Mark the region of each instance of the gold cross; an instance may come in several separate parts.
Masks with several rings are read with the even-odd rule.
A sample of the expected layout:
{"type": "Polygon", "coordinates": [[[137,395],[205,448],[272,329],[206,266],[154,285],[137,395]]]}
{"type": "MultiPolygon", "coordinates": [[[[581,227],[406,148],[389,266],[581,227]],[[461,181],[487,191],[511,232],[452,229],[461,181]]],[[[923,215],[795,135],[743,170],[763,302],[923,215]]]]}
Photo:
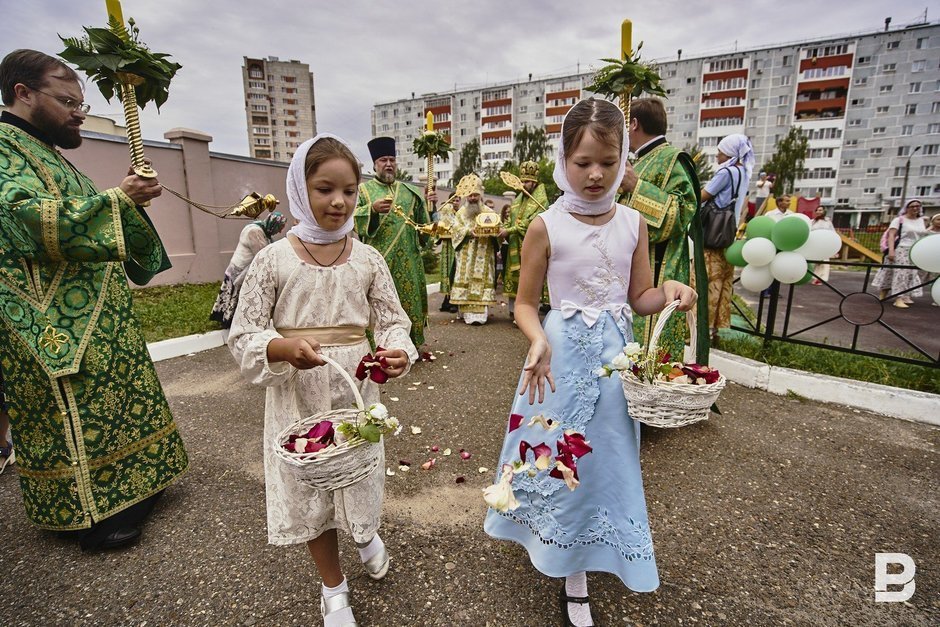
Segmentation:
{"type": "Polygon", "coordinates": [[[62,346],[68,343],[69,338],[66,334],[56,331],[51,325],[47,325],[43,332],[43,334],[39,341],[39,345],[43,348],[51,351],[54,355],[58,355],[62,346]]]}

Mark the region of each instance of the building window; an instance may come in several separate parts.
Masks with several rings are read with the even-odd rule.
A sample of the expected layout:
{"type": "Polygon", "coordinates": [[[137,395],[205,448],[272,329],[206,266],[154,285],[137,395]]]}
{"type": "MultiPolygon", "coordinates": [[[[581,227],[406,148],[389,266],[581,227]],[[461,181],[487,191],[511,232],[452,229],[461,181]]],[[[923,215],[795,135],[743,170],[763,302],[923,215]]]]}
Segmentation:
{"type": "Polygon", "coordinates": [[[886,131],[886,127],[877,127],[873,128],[872,133],[876,135],[880,134],[884,134],[886,131]]]}
{"type": "Polygon", "coordinates": [[[840,205],[848,205],[850,199],[846,198],[838,198],[837,200],[837,204],[840,205]]]}
{"type": "Polygon", "coordinates": [[[911,104],[906,105],[905,110],[905,115],[908,116],[912,115],[916,115],[917,109],[917,103],[913,103],[911,104]]]}
{"type": "Polygon", "coordinates": [[[928,184],[927,186],[918,186],[914,189],[916,189],[916,195],[921,197],[930,195],[931,188],[928,184]]]}
{"type": "Polygon", "coordinates": [[[909,136],[913,134],[914,125],[903,125],[900,134],[903,136],[909,136]]]}
{"type": "Polygon", "coordinates": [[[910,84],[909,91],[912,94],[921,92],[922,84],[921,82],[914,82],[910,84]]]}
{"type": "Polygon", "coordinates": [[[788,75],[786,75],[780,78],[780,86],[787,86],[791,84],[792,76],[788,75]]]}
{"type": "Polygon", "coordinates": [[[896,63],[891,63],[883,65],[883,72],[886,73],[891,73],[896,71],[896,63]]]}
{"type": "Polygon", "coordinates": [[[778,95],[778,100],[777,105],[779,106],[783,106],[788,104],[789,102],[789,95],[780,95],[779,97],[778,95]]]}
{"type": "Polygon", "coordinates": [[[849,178],[839,179],[839,185],[851,185],[853,180],[854,179],[849,178]]]}
{"type": "Polygon", "coordinates": [[[871,187],[867,188],[864,188],[862,192],[866,195],[874,195],[875,193],[875,189],[877,188],[871,187]]]}
{"type": "Polygon", "coordinates": [[[854,84],[856,86],[863,86],[867,84],[867,77],[859,77],[855,79],[854,84]]]}
{"type": "Polygon", "coordinates": [[[851,105],[855,106],[859,106],[864,105],[865,100],[863,99],[854,99],[851,101],[851,105]]]}
{"type": "Polygon", "coordinates": [[[688,77],[687,80],[687,84],[694,84],[696,81],[697,80],[693,77],[688,77]]]}
{"type": "Polygon", "coordinates": [[[934,102],[933,104],[932,102],[931,113],[934,113],[932,114],[940,113],[940,102],[934,102]]]}
{"type": "Polygon", "coordinates": [[[847,166],[850,167],[855,165],[855,160],[853,159],[843,159],[842,164],[843,166],[847,166]]]}
{"type": "Polygon", "coordinates": [[[866,175],[877,175],[879,170],[879,168],[867,168],[866,173],[866,175]]]}
{"type": "Polygon", "coordinates": [[[695,96],[689,95],[690,96],[686,96],[684,100],[685,103],[691,103],[695,101],[695,96]]]}
{"type": "Polygon", "coordinates": [[[923,153],[925,155],[937,155],[940,150],[940,144],[932,144],[930,145],[925,145],[923,153]]]}
{"type": "Polygon", "coordinates": [[[792,55],[784,55],[782,61],[782,65],[785,66],[790,66],[792,63],[793,59],[792,55]]]}
{"type": "Polygon", "coordinates": [[[889,196],[892,197],[899,197],[901,194],[902,188],[900,187],[894,187],[890,188],[889,196]]]}
{"type": "Polygon", "coordinates": [[[912,72],[916,73],[917,72],[923,72],[926,68],[926,60],[916,60],[912,62],[912,72]]]}
{"type": "Polygon", "coordinates": [[[858,139],[850,139],[845,142],[845,145],[849,147],[857,146],[858,144],[858,139]]]}
{"type": "Polygon", "coordinates": [[[757,98],[751,98],[750,101],[750,108],[756,108],[758,107],[759,99],[757,98]]]}
{"type": "Polygon", "coordinates": [[[848,126],[853,127],[859,127],[863,124],[861,119],[853,119],[848,122],[848,126]]]}
{"type": "Polygon", "coordinates": [[[887,85],[882,85],[880,88],[879,93],[883,94],[888,93],[890,93],[893,89],[893,85],[889,84],[887,85]]]}
{"type": "Polygon", "coordinates": [[[756,89],[759,85],[759,79],[752,79],[750,86],[751,89],[756,89]]]}
{"type": "Polygon", "coordinates": [[[910,146],[900,146],[899,148],[898,146],[897,156],[908,156],[910,153],[910,146]]]}
{"type": "Polygon", "coordinates": [[[880,156],[883,152],[883,148],[881,147],[870,148],[870,156],[880,156]]]}
{"type": "Polygon", "coordinates": [[[889,106],[880,106],[876,108],[876,113],[879,114],[883,114],[888,113],[889,109],[889,106]]]}
{"type": "Polygon", "coordinates": [[[926,48],[926,45],[928,40],[925,36],[924,38],[918,38],[916,41],[916,49],[922,49],[926,48]]]}
{"type": "Polygon", "coordinates": [[[684,114],[682,119],[685,121],[690,121],[694,119],[695,115],[692,113],[686,113],[688,114],[684,114]]]}
{"type": "Polygon", "coordinates": [[[861,65],[867,64],[871,61],[871,57],[858,57],[858,64],[861,65]]]}
{"type": "Polygon", "coordinates": [[[936,165],[925,165],[920,167],[920,171],[919,172],[921,176],[931,176],[935,175],[936,169],[936,165]]]}
{"type": "Polygon", "coordinates": [[[936,134],[940,133],[940,123],[930,123],[927,130],[928,134],[936,134]]]}
{"type": "Polygon", "coordinates": [[[899,40],[893,40],[895,41],[891,41],[887,42],[886,49],[890,50],[899,48],[900,42],[899,40]]]}
{"type": "Polygon", "coordinates": [[[788,116],[786,115],[777,115],[776,118],[776,125],[780,126],[785,125],[786,125],[788,120],[788,116]]]}

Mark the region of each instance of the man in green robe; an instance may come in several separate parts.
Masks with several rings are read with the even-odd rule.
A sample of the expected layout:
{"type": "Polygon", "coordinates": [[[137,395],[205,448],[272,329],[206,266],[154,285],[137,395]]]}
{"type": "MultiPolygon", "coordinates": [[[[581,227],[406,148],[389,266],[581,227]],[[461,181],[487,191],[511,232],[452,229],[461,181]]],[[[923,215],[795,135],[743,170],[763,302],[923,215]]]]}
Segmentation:
{"type": "Polygon", "coordinates": [[[38,528],[75,532],[83,549],[114,548],[135,540],[158,495],[187,468],[187,456],[131,306],[131,297],[124,272],[138,285],[170,266],[160,239],[140,205],[161,194],[158,181],[130,175],[119,186],[100,191],[57,150],[81,145],[80,127],[88,110],[77,74],[58,60],[33,50],[16,50],[0,62],[0,93],[9,109],[0,116],[0,322],[3,332],[0,356],[25,508],[29,518],[38,528]]]}
{"type": "MultiPolygon", "coordinates": [[[[688,155],[668,143],[665,137],[667,122],[665,109],[660,99],[644,98],[632,101],[629,125],[630,146],[635,150],[638,159],[633,166],[628,164],[621,187],[620,202],[637,210],[647,222],[651,263],[655,285],[660,286],[665,280],[674,280],[690,285],[690,259],[688,238],[692,237],[696,252],[696,279],[701,293],[707,283],[701,239],[701,224],[697,217],[700,192],[694,164],[688,155]]],[[[684,361],[684,346],[688,335],[685,316],[673,315],[666,324],[657,346],[669,353],[674,361],[684,361]]],[[[700,296],[697,309],[697,362],[705,364],[708,358],[707,299],[700,296]]],[[[635,317],[634,332],[637,341],[645,346],[649,344],[651,334],[659,315],[648,317],[635,317]]]]}
{"type": "Polygon", "coordinates": [[[457,213],[453,233],[453,243],[456,253],[456,265],[454,279],[451,289],[451,303],[458,305],[461,316],[467,324],[479,326],[486,323],[488,316],[488,306],[495,305],[496,249],[500,224],[499,215],[482,202],[484,188],[482,180],[476,174],[469,174],[461,180],[460,186],[464,185],[464,180],[469,180],[468,189],[475,190],[467,196],[465,203],[457,213]],[[482,216],[488,217],[493,232],[485,232],[479,221],[482,216]]]}
{"type": "MultiPolygon", "coordinates": [[[[421,250],[428,244],[428,237],[420,234],[406,221],[406,217],[420,226],[430,221],[423,194],[410,184],[395,180],[396,158],[394,138],[378,137],[367,143],[374,162],[375,178],[360,185],[358,204],[354,216],[356,231],[361,241],[374,247],[383,255],[390,269],[402,306],[412,323],[411,338],[420,351],[425,342],[424,330],[427,323],[428,309],[427,289],[421,250]]],[[[433,203],[437,197],[432,193],[428,200],[433,203]]]]}
{"type": "Polygon", "coordinates": [[[503,224],[500,238],[507,241],[507,253],[503,265],[503,293],[508,299],[510,316],[514,316],[515,297],[518,289],[522,243],[531,222],[540,213],[549,207],[545,185],[538,182],[538,164],[528,160],[520,165],[520,179],[527,194],[520,192],[513,201],[508,218],[503,224]]]}
{"type": "Polygon", "coordinates": [[[453,313],[458,311],[457,306],[450,303],[450,294],[455,268],[456,258],[452,239],[453,235],[452,231],[456,218],[456,209],[459,205],[459,198],[454,197],[452,201],[444,204],[439,211],[439,217],[436,227],[440,247],[439,264],[439,290],[444,297],[439,311],[453,313]]]}

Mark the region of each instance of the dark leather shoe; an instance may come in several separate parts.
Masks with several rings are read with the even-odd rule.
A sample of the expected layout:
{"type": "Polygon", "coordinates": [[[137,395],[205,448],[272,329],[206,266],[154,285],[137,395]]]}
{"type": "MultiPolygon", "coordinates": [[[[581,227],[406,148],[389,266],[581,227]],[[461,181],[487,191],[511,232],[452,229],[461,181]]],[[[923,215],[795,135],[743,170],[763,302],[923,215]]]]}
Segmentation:
{"type": "Polygon", "coordinates": [[[137,541],[141,535],[140,529],[136,527],[122,527],[106,536],[97,548],[101,550],[105,550],[122,548],[130,545],[137,541]]]}

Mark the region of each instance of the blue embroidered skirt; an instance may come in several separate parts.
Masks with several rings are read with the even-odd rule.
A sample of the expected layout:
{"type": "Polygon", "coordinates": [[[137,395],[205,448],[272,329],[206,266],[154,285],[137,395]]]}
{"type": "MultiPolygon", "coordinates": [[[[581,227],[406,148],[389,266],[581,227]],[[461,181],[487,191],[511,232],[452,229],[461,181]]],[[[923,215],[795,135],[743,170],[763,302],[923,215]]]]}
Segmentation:
{"type": "Polygon", "coordinates": [[[491,537],[519,542],[527,551],[534,566],[548,577],[563,577],[582,571],[602,571],[617,575],[629,589],[640,592],[654,591],[659,584],[642,482],[639,455],[639,425],[630,418],[618,376],[602,378],[595,373],[604,364],[609,364],[633,334],[629,322],[616,320],[605,311],[591,329],[578,314],[566,319],[555,309],[545,317],[544,328],[552,349],[552,369],[557,391],[553,394],[546,385],[546,401],[529,406],[527,396],[515,396],[512,413],[524,415],[521,427],[506,435],[500,458],[500,465],[518,460],[520,440],[535,445],[545,442],[557,455],[556,442],[568,428],[584,433],[594,451],[577,460],[580,485],[571,492],[562,480],[549,477],[546,469],[534,477],[518,474],[511,483],[520,507],[503,513],[489,509],[483,528],[491,537]],[[549,432],[539,425],[527,426],[530,418],[540,413],[562,424],[549,432]]]}

